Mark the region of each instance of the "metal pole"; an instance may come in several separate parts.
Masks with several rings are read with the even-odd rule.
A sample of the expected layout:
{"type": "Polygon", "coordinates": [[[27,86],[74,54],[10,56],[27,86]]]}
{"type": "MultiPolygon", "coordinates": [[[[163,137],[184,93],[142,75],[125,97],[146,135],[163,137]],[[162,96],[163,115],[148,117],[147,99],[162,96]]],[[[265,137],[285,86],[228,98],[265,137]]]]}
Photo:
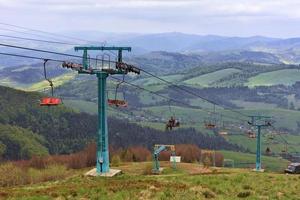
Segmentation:
{"type": "Polygon", "coordinates": [[[120,48],[118,51],[118,62],[122,62],[122,50],[120,48]]]}
{"type": "Polygon", "coordinates": [[[86,69],[88,68],[88,60],[87,49],[84,49],[83,54],[83,58],[82,62],[83,64],[83,68],[86,69]]]}
{"type": "Polygon", "coordinates": [[[257,141],[256,157],[256,171],[260,171],[261,169],[261,126],[258,125],[257,128],[258,128],[257,141]]]}
{"type": "Polygon", "coordinates": [[[107,105],[106,86],[106,78],[108,77],[108,73],[104,72],[99,72],[101,73],[97,73],[98,81],[98,124],[97,145],[97,161],[96,163],[97,173],[105,173],[109,172],[109,157],[108,136],[107,115],[106,111],[107,105]]]}

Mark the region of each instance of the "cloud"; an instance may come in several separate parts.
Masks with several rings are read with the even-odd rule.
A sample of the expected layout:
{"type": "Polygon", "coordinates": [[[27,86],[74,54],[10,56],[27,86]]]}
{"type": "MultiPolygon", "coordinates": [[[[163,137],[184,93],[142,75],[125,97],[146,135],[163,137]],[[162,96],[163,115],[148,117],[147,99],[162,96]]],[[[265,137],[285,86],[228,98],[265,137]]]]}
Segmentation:
{"type": "Polygon", "coordinates": [[[249,35],[254,34],[258,34],[287,35],[289,31],[293,30],[295,35],[300,34],[300,30],[294,27],[298,23],[300,23],[300,1],[296,0],[188,0],[42,0],[0,0],[0,5],[1,15],[5,15],[8,22],[25,24],[36,27],[45,26],[44,28],[59,30],[70,30],[74,29],[91,30],[99,27],[105,31],[118,31],[118,27],[122,27],[122,32],[153,32],[176,31],[206,34],[227,34],[234,35],[245,34],[249,35]],[[285,29],[286,33],[281,29],[285,29]]]}

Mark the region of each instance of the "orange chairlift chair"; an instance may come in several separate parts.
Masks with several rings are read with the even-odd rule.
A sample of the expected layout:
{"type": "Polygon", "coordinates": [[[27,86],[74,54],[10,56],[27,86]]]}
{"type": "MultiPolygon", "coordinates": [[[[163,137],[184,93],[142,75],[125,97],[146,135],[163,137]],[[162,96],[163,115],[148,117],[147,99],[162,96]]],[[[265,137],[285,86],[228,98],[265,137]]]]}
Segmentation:
{"type": "Polygon", "coordinates": [[[108,105],[111,106],[119,107],[123,107],[123,108],[128,106],[128,102],[125,100],[125,96],[123,91],[123,99],[117,99],[118,89],[120,85],[124,82],[125,75],[123,75],[123,77],[122,81],[117,84],[115,92],[115,98],[113,99],[109,99],[108,97],[108,105]]]}
{"type": "Polygon", "coordinates": [[[44,74],[45,80],[47,80],[48,81],[51,88],[51,96],[49,97],[43,97],[40,101],[40,106],[49,106],[47,107],[53,106],[57,106],[61,104],[62,104],[62,100],[60,98],[54,97],[54,89],[53,82],[48,78],[47,77],[46,64],[48,61],[48,59],[45,59],[44,62],[44,74]]]}

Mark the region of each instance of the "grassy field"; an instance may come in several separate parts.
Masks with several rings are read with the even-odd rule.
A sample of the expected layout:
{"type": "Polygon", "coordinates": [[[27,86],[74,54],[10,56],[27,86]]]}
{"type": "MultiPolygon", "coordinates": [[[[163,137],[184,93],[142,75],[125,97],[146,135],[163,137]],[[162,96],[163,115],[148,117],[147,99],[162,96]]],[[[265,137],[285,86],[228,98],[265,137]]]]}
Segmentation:
{"type": "MultiPolygon", "coordinates": [[[[245,153],[229,151],[220,151],[224,156],[225,159],[230,159],[234,161],[234,167],[241,168],[255,167],[255,163],[256,155],[254,154],[245,153]]],[[[281,172],[285,169],[289,162],[287,160],[277,157],[266,156],[262,156],[262,164],[264,169],[270,171],[274,171],[281,172]]]]}
{"type": "Polygon", "coordinates": [[[300,70],[296,69],[283,69],[285,70],[280,70],[264,73],[262,73],[254,77],[249,78],[248,82],[244,84],[250,87],[261,86],[268,86],[281,84],[286,85],[291,85],[300,80],[300,70]]]}
{"type": "MultiPolygon", "coordinates": [[[[67,82],[75,78],[76,74],[75,72],[70,72],[54,78],[53,80],[52,78],[53,83],[55,87],[62,85],[67,82]]],[[[49,83],[46,81],[42,81],[31,85],[31,86],[25,89],[28,91],[43,91],[46,87],[48,90],[49,86],[49,83]]]]}
{"type": "Polygon", "coordinates": [[[218,81],[233,74],[241,72],[241,70],[236,69],[232,68],[228,68],[228,69],[219,70],[211,73],[209,73],[195,77],[191,79],[185,80],[183,83],[190,85],[196,85],[204,87],[208,87],[210,86],[217,81],[218,81]]]}
{"type": "MultiPolygon", "coordinates": [[[[184,108],[175,106],[171,106],[171,113],[168,106],[154,106],[152,107],[143,108],[146,111],[150,111],[152,115],[145,115],[148,116],[157,117],[163,121],[157,122],[152,122],[146,119],[141,121],[137,121],[129,115],[123,112],[119,112],[123,109],[115,109],[109,106],[108,115],[111,116],[130,119],[131,121],[136,123],[145,127],[149,127],[160,130],[165,130],[165,122],[170,116],[174,116],[181,121],[181,128],[187,128],[192,127],[204,134],[214,134],[213,131],[205,129],[203,121],[210,115],[203,110],[188,108],[184,108]]],[[[297,121],[300,117],[300,112],[296,111],[281,109],[277,109],[268,109],[260,110],[260,112],[270,116],[274,116],[275,122],[274,126],[297,130],[297,121]]],[[[248,138],[245,130],[241,131],[237,126],[233,129],[224,127],[229,134],[225,139],[234,144],[237,144],[252,152],[256,152],[256,140],[248,138]],[[230,135],[232,134],[239,134],[237,135],[230,135]]],[[[271,151],[277,154],[281,152],[284,148],[284,142],[275,130],[274,135],[274,140],[268,139],[269,131],[274,131],[271,127],[270,129],[263,129],[262,147],[264,152],[267,147],[271,148],[271,151]]],[[[65,100],[64,103],[68,106],[82,112],[83,111],[93,114],[97,114],[97,105],[91,102],[76,100],[65,100]]],[[[300,151],[300,137],[291,135],[282,135],[288,143],[291,151],[300,151]]],[[[227,110],[221,110],[221,113],[235,118],[239,119],[237,115],[227,110]]],[[[241,111],[248,115],[253,114],[257,114],[259,110],[251,109],[241,111]]],[[[227,123],[238,122],[233,119],[223,117],[223,120],[230,122],[227,123]]],[[[134,112],[133,116],[140,116],[146,113],[142,112],[134,112]]]]}
{"type": "Polygon", "coordinates": [[[46,182],[41,184],[35,184],[16,187],[12,187],[0,188],[0,199],[7,199],[38,200],[43,199],[102,199],[119,200],[128,199],[132,200],[163,199],[187,199],[191,200],[196,199],[215,199],[219,200],[246,199],[299,199],[299,186],[300,175],[288,175],[277,173],[262,173],[252,172],[248,169],[204,168],[198,164],[188,164],[184,163],[178,164],[176,170],[171,169],[169,163],[161,163],[165,169],[161,175],[143,175],[151,169],[151,163],[125,163],[118,167],[124,174],[112,178],[94,177],[85,177],[82,174],[89,169],[74,171],[72,175],[63,180],[46,182]]]}
{"type": "MultiPolygon", "coordinates": [[[[131,82],[134,84],[146,86],[149,85],[158,84],[160,84],[163,83],[159,80],[153,77],[148,77],[150,78],[145,78],[139,79],[135,81],[131,82]]],[[[184,75],[178,74],[174,75],[172,75],[162,76],[160,77],[168,81],[175,82],[176,82],[184,77],[184,75]]]]}
{"type": "Polygon", "coordinates": [[[232,100],[231,102],[235,104],[236,106],[241,107],[245,109],[272,109],[277,108],[277,105],[276,104],[272,104],[260,102],[254,102],[238,100],[232,100]]]}

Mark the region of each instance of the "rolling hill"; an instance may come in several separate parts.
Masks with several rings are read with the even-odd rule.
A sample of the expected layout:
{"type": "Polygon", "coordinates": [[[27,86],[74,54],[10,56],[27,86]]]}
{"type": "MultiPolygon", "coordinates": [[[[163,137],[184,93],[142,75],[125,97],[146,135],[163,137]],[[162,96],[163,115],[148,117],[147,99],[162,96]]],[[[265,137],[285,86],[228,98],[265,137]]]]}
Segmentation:
{"type": "MultiPolygon", "coordinates": [[[[0,137],[0,151],[3,157],[9,159],[15,159],[13,158],[24,159],[30,157],[38,152],[38,154],[64,154],[79,151],[96,138],[97,124],[97,116],[83,112],[77,112],[62,105],[55,107],[39,107],[39,100],[42,96],[38,93],[26,92],[0,86],[0,106],[1,110],[0,119],[0,126],[1,130],[0,137]]],[[[232,150],[242,150],[243,148],[237,146],[229,143],[221,137],[212,137],[190,128],[180,129],[174,132],[167,132],[149,128],[142,127],[123,119],[114,118],[109,118],[109,130],[110,144],[112,147],[123,148],[137,145],[146,147],[150,149],[157,143],[187,143],[196,144],[205,148],[216,148],[232,150]]],[[[117,109],[112,111],[118,113],[117,109]]],[[[78,103],[74,105],[78,108],[78,103]]],[[[81,102],[81,106],[85,102],[81,102]]]]}
{"type": "Polygon", "coordinates": [[[262,73],[256,76],[249,78],[248,82],[245,84],[250,87],[261,86],[283,85],[292,85],[298,81],[300,81],[300,70],[298,69],[284,69],[282,70],[278,70],[270,72],[262,73]]]}

